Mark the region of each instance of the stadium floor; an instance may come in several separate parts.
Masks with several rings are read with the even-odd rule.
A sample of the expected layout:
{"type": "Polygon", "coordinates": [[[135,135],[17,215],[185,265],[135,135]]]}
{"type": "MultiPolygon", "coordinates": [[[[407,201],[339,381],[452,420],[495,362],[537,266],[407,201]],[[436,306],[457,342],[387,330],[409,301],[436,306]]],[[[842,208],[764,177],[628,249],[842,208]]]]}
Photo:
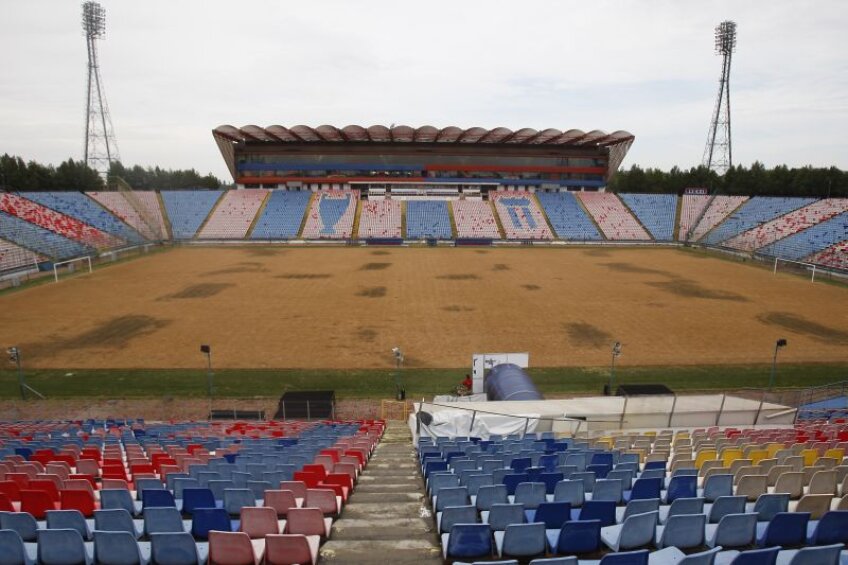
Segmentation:
{"type": "Polygon", "coordinates": [[[0,343],[20,344],[30,368],[185,368],[199,366],[199,343],[213,344],[215,367],[296,368],[391,368],[391,347],[402,346],[408,367],[466,367],[473,352],[529,351],[533,366],[608,366],[610,343],[621,340],[627,365],[770,363],[775,338],[786,337],[791,345],[781,352],[781,362],[845,362],[848,358],[847,287],[816,283],[791,275],[774,275],[768,270],[678,249],[540,248],[359,248],[181,247],[60,281],[0,295],[0,343]]]}

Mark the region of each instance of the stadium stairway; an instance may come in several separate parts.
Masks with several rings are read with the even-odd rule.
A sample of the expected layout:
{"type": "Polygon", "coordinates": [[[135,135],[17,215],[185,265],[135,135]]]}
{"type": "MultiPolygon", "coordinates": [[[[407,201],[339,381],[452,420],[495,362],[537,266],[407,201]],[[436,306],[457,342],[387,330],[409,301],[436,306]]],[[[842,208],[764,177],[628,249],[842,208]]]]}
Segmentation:
{"type": "Polygon", "coordinates": [[[367,466],[360,477],[355,491],[351,496],[340,518],[333,525],[333,531],[328,542],[320,550],[321,562],[361,564],[380,562],[438,564],[442,563],[440,546],[434,531],[433,519],[427,505],[423,482],[407,424],[403,421],[391,421],[367,466]]]}

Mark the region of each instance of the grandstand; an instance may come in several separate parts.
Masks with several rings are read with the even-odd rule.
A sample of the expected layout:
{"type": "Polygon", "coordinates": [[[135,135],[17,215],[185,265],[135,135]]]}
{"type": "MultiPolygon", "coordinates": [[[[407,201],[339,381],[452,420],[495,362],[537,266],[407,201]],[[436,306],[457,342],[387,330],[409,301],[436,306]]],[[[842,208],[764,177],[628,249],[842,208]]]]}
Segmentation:
{"type": "Polygon", "coordinates": [[[172,237],[176,240],[193,238],[223,193],[223,191],[217,190],[208,191],[204,190],[182,190],[180,191],[161,191],[161,195],[169,221],[171,225],[172,237]]]}
{"type": "Polygon", "coordinates": [[[568,192],[547,193],[543,192],[536,195],[559,239],[582,241],[598,241],[604,239],[594,223],[573,194],[568,192]]]}
{"type": "Polygon", "coordinates": [[[265,207],[256,223],[251,235],[252,239],[289,239],[297,237],[312,194],[308,192],[275,190],[271,192],[265,207]]]}
{"type": "Polygon", "coordinates": [[[650,233],[653,238],[658,241],[672,241],[673,238],[677,200],[676,195],[664,194],[659,195],[651,194],[634,194],[626,193],[620,195],[621,199],[650,233]]]}
{"type": "Polygon", "coordinates": [[[705,234],[711,230],[717,225],[726,219],[728,215],[748,200],[748,197],[744,196],[715,195],[709,203],[708,208],[703,213],[697,226],[695,226],[689,239],[692,241],[697,241],[705,234]]]}
{"type": "Polygon", "coordinates": [[[453,238],[447,202],[442,200],[409,200],[407,206],[406,235],[408,239],[441,239],[445,240],[453,238]]]}
{"type": "Polygon", "coordinates": [[[497,192],[490,195],[501,221],[507,239],[520,240],[552,240],[553,236],[544,216],[532,194],[521,192],[497,192]]]}
{"type": "Polygon", "coordinates": [[[457,232],[457,239],[500,239],[501,236],[490,204],[478,199],[465,199],[461,200],[455,200],[451,203],[457,232]]]}
{"type": "Polygon", "coordinates": [[[20,247],[28,249],[55,260],[61,260],[93,254],[94,249],[84,244],[19,218],[0,211],[0,237],[12,242],[20,247]]]}
{"type": "Polygon", "coordinates": [[[816,253],[807,258],[807,260],[827,267],[845,270],[848,269],[848,239],[841,242],[816,253]]]}
{"type": "Polygon", "coordinates": [[[317,194],[313,201],[308,213],[306,223],[303,230],[303,237],[309,239],[348,239],[352,236],[353,226],[359,198],[359,192],[354,190],[329,190],[317,194]]]}
{"type": "Polygon", "coordinates": [[[0,273],[20,270],[30,268],[36,268],[38,263],[44,259],[36,254],[12,242],[0,239],[0,273]]]}
{"type": "Polygon", "coordinates": [[[689,239],[689,234],[695,223],[699,218],[710,200],[711,196],[704,194],[691,194],[687,193],[682,196],[681,210],[678,229],[678,240],[685,241],[689,239]]]}
{"type": "Polygon", "coordinates": [[[360,239],[384,238],[397,239],[402,237],[401,230],[402,226],[401,213],[401,202],[394,200],[363,201],[361,208],[358,235],[360,239]]]}
{"type": "Polygon", "coordinates": [[[197,237],[201,239],[244,239],[269,191],[262,189],[250,189],[237,191],[227,191],[214,210],[212,214],[207,220],[197,237]]]}
{"type": "Polygon", "coordinates": [[[712,245],[718,245],[743,232],[768,222],[783,215],[813,203],[814,199],[808,198],[782,197],[763,197],[757,196],[748,200],[738,208],[727,218],[700,240],[704,243],[712,245]]]}
{"type": "Polygon", "coordinates": [[[167,239],[167,232],[158,198],[158,194],[154,191],[132,191],[132,198],[127,192],[115,191],[91,192],[86,194],[95,200],[124,222],[133,228],[150,241],[154,241],[167,239]]]}
{"type": "Polygon", "coordinates": [[[589,193],[585,192],[578,195],[581,201],[605,235],[608,240],[651,240],[650,236],[615,194],[609,193],[589,193]]]}

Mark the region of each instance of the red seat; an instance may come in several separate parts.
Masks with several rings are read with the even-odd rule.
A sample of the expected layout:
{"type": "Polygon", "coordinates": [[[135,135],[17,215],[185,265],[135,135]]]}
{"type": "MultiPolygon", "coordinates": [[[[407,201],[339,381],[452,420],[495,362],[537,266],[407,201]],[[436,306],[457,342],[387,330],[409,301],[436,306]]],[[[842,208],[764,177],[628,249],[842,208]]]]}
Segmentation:
{"type": "Polygon", "coordinates": [[[326,477],[327,471],[324,465],[320,464],[307,464],[303,465],[302,472],[311,473],[318,475],[319,479],[322,480],[326,477]]]}
{"type": "Polygon", "coordinates": [[[264,506],[272,508],[276,511],[277,516],[286,516],[289,509],[293,508],[297,508],[297,505],[294,493],[288,490],[265,490],[264,506]]]}
{"type": "Polygon", "coordinates": [[[309,488],[315,488],[319,485],[321,481],[321,477],[314,473],[302,471],[298,471],[293,474],[294,481],[299,481],[304,483],[309,488]]]}
{"type": "Polygon", "coordinates": [[[6,494],[0,493],[0,512],[17,512],[12,501],[6,494]]]}
{"type": "Polygon", "coordinates": [[[93,491],[97,489],[97,484],[93,475],[87,474],[71,474],[68,479],[65,483],[65,488],[69,488],[68,484],[74,481],[84,481],[88,483],[91,487],[93,491]]]}
{"type": "Polygon", "coordinates": [[[40,490],[46,492],[50,497],[53,502],[59,502],[59,490],[53,481],[46,479],[36,479],[30,481],[27,487],[28,490],[40,490]]]}
{"type": "Polygon", "coordinates": [[[270,534],[280,534],[276,509],[269,507],[243,507],[241,510],[239,531],[245,533],[252,539],[261,539],[270,534]]]}
{"type": "Polygon", "coordinates": [[[342,473],[331,473],[325,478],[324,483],[326,485],[340,485],[345,489],[342,497],[345,502],[353,488],[353,483],[351,478],[348,474],[342,473]]]}
{"type": "Polygon", "coordinates": [[[256,565],[257,561],[249,535],[242,532],[225,532],[213,530],[209,532],[209,554],[208,563],[211,565],[256,565]]]}
{"type": "Polygon", "coordinates": [[[340,509],[338,503],[336,493],[331,490],[322,488],[320,489],[313,489],[311,488],[307,490],[304,506],[311,508],[319,508],[325,516],[333,516],[337,515],[340,509]]]}
{"type": "Polygon", "coordinates": [[[21,505],[21,512],[28,512],[37,520],[45,519],[47,510],[57,510],[59,505],[51,500],[50,495],[46,492],[42,490],[27,490],[25,489],[20,491],[21,505]]]}
{"type": "Polygon", "coordinates": [[[21,501],[20,486],[16,482],[8,480],[0,481],[0,494],[3,494],[13,501],[21,501]]]}
{"type": "Polygon", "coordinates": [[[286,533],[294,534],[313,535],[327,537],[329,533],[329,526],[324,518],[323,512],[317,508],[308,508],[294,508],[290,509],[287,515],[286,528],[286,533]]]}
{"type": "Polygon", "coordinates": [[[7,473],[5,477],[6,481],[12,481],[16,483],[20,489],[25,489],[28,485],[30,480],[30,476],[26,473],[15,472],[11,473],[7,473]]]}
{"type": "Polygon", "coordinates": [[[265,542],[265,552],[264,565],[295,565],[314,564],[316,559],[317,543],[313,552],[306,535],[296,534],[267,535],[265,542]]]}
{"type": "Polygon", "coordinates": [[[93,494],[86,490],[67,490],[63,489],[60,493],[61,503],[61,509],[66,510],[78,510],[86,517],[92,517],[96,508],[95,500],[93,494]]]}
{"type": "Polygon", "coordinates": [[[306,494],[307,486],[303,481],[293,480],[295,481],[281,481],[279,485],[279,490],[288,490],[292,492],[296,498],[305,498],[306,494]]]}

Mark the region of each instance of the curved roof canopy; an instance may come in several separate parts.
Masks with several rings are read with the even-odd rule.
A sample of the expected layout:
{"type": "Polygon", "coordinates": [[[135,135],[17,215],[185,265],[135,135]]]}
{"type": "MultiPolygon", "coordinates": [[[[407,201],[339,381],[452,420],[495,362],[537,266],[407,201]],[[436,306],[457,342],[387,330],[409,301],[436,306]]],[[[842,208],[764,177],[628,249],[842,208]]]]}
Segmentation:
{"type": "Polygon", "coordinates": [[[251,124],[240,128],[229,125],[221,125],[213,130],[214,136],[234,142],[315,143],[371,142],[376,143],[450,143],[575,146],[607,146],[633,142],[634,136],[628,132],[620,130],[609,134],[598,129],[587,132],[578,129],[560,130],[552,127],[541,131],[531,128],[522,128],[514,131],[504,127],[489,129],[480,127],[462,128],[451,126],[440,128],[427,125],[416,128],[405,125],[391,126],[373,125],[369,127],[350,125],[340,128],[330,125],[314,127],[299,125],[288,127],[274,125],[263,128],[251,124]]]}

